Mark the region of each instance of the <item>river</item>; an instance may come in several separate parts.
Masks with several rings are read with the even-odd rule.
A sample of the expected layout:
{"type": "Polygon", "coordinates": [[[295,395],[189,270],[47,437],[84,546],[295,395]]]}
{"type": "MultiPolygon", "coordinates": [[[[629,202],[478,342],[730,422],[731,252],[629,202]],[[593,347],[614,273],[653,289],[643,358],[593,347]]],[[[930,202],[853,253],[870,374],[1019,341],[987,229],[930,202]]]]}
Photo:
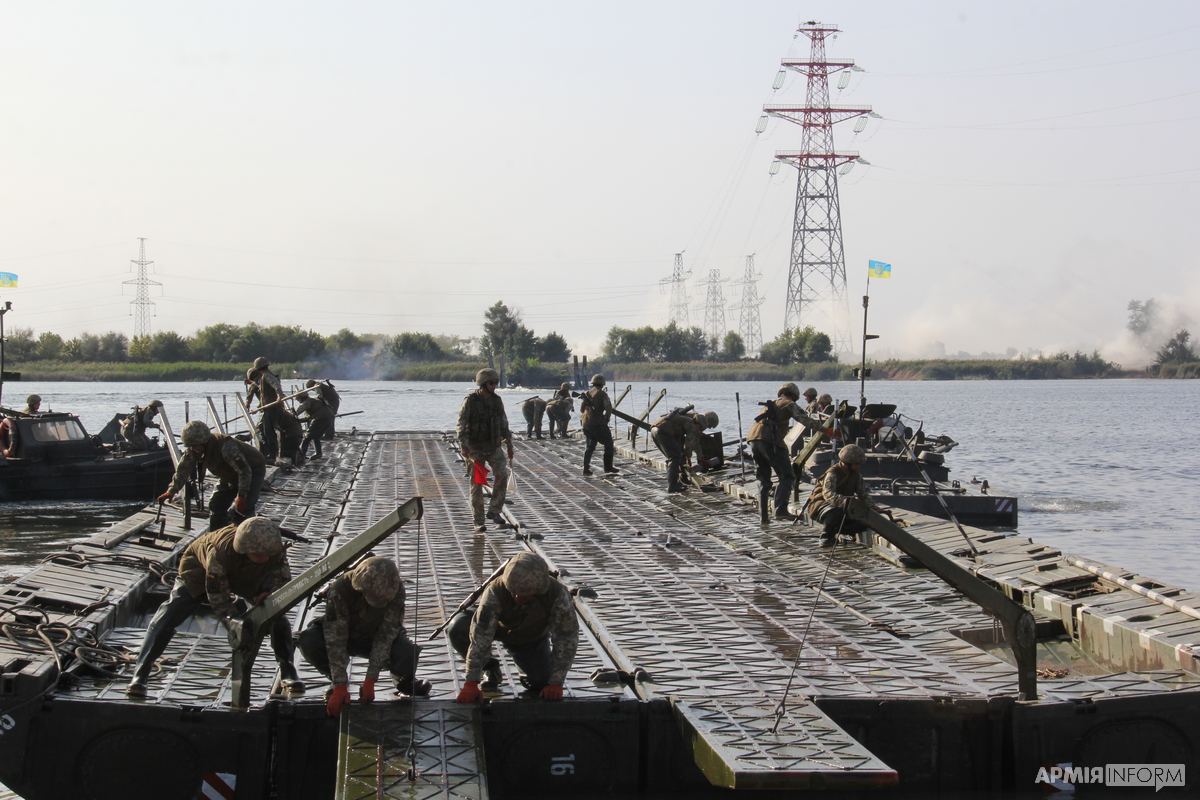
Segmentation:
{"type": "MultiPolygon", "coordinates": [[[[1144,380],[884,382],[867,384],[868,401],[896,403],[901,413],[924,422],[927,434],[947,433],[961,444],[946,459],[954,477],[965,482],[974,477],[989,479],[995,493],[1019,496],[1021,535],[1186,588],[1200,588],[1196,575],[1200,566],[1195,481],[1200,468],[1200,452],[1179,445],[1192,424],[1190,409],[1200,407],[1200,382],[1144,380]]],[[[206,418],[204,398],[211,395],[221,410],[223,394],[232,412],[237,382],[152,383],[22,383],[5,385],[6,405],[20,407],[28,392],[41,394],[44,408],[77,412],[90,432],[98,432],[114,413],[159,398],[178,430],[189,402],[191,416],[206,418]]],[[[453,383],[338,381],[343,410],[364,412],[339,420],[339,429],[420,430],[452,428],[460,400],[470,386],[453,383]]],[[[47,553],[102,528],[130,512],[128,505],[76,504],[6,504],[0,508],[0,578],[18,574],[47,553]]],[[[740,394],[743,427],[747,428],[760,400],[773,398],[777,384],[761,382],[676,382],[656,385],[634,384],[622,408],[644,410],[648,391],[669,390],[660,409],[693,402],[698,410],[716,410],[726,437],[738,436],[736,393],[740,394]]],[[[524,429],[517,403],[536,392],[514,388],[503,392],[514,429],[524,429]]],[[[815,388],[856,404],[859,391],[857,383],[833,382],[815,388]]],[[[623,391],[625,383],[619,380],[609,390],[623,391]]]]}

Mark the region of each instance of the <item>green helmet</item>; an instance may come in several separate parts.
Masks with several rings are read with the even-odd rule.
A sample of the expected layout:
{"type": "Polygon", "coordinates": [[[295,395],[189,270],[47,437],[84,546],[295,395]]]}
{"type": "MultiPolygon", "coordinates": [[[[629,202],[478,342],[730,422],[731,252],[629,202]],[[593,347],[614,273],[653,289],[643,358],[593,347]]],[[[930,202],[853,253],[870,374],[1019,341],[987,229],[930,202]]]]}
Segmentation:
{"type": "Polygon", "coordinates": [[[483,368],[476,373],[475,380],[476,384],[481,387],[490,382],[494,382],[499,383],[500,378],[499,374],[495,369],[489,368],[483,368]]]}
{"type": "Polygon", "coordinates": [[[841,462],[848,465],[862,464],[865,460],[865,453],[863,449],[855,444],[848,444],[841,448],[837,456],[841,462]]]}
{"type": "Polygon", "coordinates": [[[212,437],[212,433],[206,424],[199,420],[191,420],[183,428],[180,436],[185,447],[202,446],[208,443],[212,437]]]}
{"type": "Polygon", "coordinates": [[[160,408],[164,405],[162,401],[157,399],[153,399],[148,405],[148,408],[160,408]]]}
{"type": "Polygon", "coordinates": [[[265,369],[270,366],[269,360],[265,357],[260,356],[255,359],[253,363],[253,368],[257,370],[265,369]]]}
{"type": "Polygon", "coordinates": [[[350,573],[350,580],[352,587],[363,595],[369,605],[377,608],[385,606],[397,595],[401,585],[401,580],[398,568],[394,561],[381,557],[370,557],[359,563],[350,573]]]}
{"type": "Polygon", "coordinates": [[[278,524],[269,518],[261,516],[255,516],[247,519],[239,524],[234,535],[233,546],[235,552],[242,554],[255,554],[276,555],[282,552],[283,546],[278,524]]]}
{"type": "Polygon", "coordinates": [[[27,406],[33,406],[40,403],[42,399],[38,394],[32,394],[27,397],[27,406]]]}
{"type": "Polygon", "coordinates": [[[509,559],[505,567],[502,577],[503,586],[513,595],[533,595],[545,593],[550,586],[550,574],[546,562],[538,556],[527,552],[521,552],[509,559]]]}
{"type": "Polygon", "coordinates": [[[702,420],[703,418],[705,428],[715,428],[719,422],[719,418],[716,412],[710,411],[702,415],[702,420]]]}
{"type": "Polygon", "coordinates": [[[590,381],[590,385],[598,387],[605,385],[605,377],[601,374],[596,374],[592,376],[590,381]]]}
{"type": "Polygon", "coordinates": [[[777,396],[786,395],[794,401],[799,400],[800,396],[798,386],[794,383],[790,382],[782,385],[777,392],[777,396]]]}
{"type": "Polygon", "coordinates": [[[833,403],[833,397],[827,393],[822,395],[818,398],[818,402],[822,405],[827,405],[833,403]]]}
{"type": "Polygon", "coordinates": [[[561,392],[569,392],[571,388],[571,383],[564,382],[560,385],[559,390],[561,392]]]}
{"type": "Polygon", "coordinates": [[[803,396],[811,402],[817,398],[818,394],[817,390],[813,387],[808,387],[803,391],[803,396]]]}

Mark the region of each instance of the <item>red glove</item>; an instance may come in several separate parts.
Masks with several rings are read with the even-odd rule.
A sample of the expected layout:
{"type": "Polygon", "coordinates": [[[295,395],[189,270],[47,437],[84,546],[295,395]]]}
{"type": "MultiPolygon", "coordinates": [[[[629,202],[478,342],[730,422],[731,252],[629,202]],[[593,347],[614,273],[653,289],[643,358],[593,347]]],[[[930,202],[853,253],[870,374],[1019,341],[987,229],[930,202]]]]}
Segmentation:
{"type": "Polygon", "coordinates": [[[563,688],[561,684],[547,684],[541,691],[541,698],[548,701],[561,701],[563,696],[563,688]]]}
{"type": "Polygon", "coordinates": [[[488,482],[488,476],[489,472],[486,463],[481,461],[475,461],[473,467],[473,483],[482,486],[486,486],[488,482]]]}
{"type": "Polygon", "coordinates": [[[165,491],[156,498],[158,503],[162,504],[167,502],[171,500],[174,494],[169,490],[165,491]]]}
{"type": "Polygon", "coordinates": [[[250,512],[250,508],[245,498],[239,495],[235,498],[234,506],[239,514],[248,515],[250,512]]]}
{"type": "Polygon", "coordinates": [[[331,717],[338,717],[345,705],[350,703],[350,693],[346,684],[338,684],[334,686],[327,699],[326,706],[327,714],[331,717]]]}
{"type": "Polygon", "coordinates": [[[361,703],[368,704],[373,702],[375,698],[375,679],[366,679],[361,683],[359,697],[361,703]]]}
{"type": "Polygon", "coordinates": [[[459,693],[456,699],[456,703],[467,704],[478,702],[482,696],[478,681],[466,681],[459,693]]]}

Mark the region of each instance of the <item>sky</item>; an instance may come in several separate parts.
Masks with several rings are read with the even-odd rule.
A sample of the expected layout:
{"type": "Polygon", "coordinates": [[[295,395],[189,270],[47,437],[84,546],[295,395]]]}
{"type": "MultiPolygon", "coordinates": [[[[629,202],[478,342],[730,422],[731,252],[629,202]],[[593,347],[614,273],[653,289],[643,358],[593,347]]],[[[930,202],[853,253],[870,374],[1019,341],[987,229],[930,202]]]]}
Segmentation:
{"type": "MultiPolygon", "coordinates": [[[[1194,146],[1200,126],[1200,4],[1123,2],[717,2],[181,2],[7,3],[0,27],[0,92],[7,119],[0,129],[0,270],[20,275],[6,325],[62,333],[133,331],[131,265],[143,236],[154,281],[152,330],[192,331],[214,322],[299,324],[317,331],[479,333],[484,308],[502,299],[538,334],[557,330],[581,354],[597,354],[610,326],[665,325],[669,298],[660,285],[681,250],[690,271],[691,320],[703,322],[705,289],[696,281],[718,268],[727,305],[739,303],[746,255],[754,252],[764,338],[782,330],[797,181],[791,166],[769,174],[774,151],[800,149],[801,127],[773,119],[762,134],[754,132],[764,103],[804,102],[804,80],[794,72],[773,92],[780,59],[809,53],[797,25],[811,18],[840,27],[826,54],[861,66],[833,104],[871,105],[877,115],[860,134],[839,125],[836,144],[867,159],[840,179],[850,330],[862,332],[861,301],[869,258],[893,264],[893,278],[870,283],[872,355],[1093,350],[1132,366],[1147,354],[1124,330],[1129,300],[1156,298],[1169,326],[1195,324],[1200,312],[1195,213],[1200,169],[1194,146]]],[[[727,329],[738,329],[739,312],[726,309],[727,329]]]]}

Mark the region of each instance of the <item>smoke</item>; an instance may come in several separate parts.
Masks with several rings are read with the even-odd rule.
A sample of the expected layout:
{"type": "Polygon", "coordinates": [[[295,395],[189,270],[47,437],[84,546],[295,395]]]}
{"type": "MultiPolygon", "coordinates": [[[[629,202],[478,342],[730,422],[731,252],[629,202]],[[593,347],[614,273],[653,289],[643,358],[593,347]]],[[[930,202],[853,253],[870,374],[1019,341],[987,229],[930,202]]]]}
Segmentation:
{"type": "Polygon", "coordinates": [[[1101,355],[1128,368],[1142,368],[1152,363],[1158,349],[1181,329],[1191,328],[1195,322],[1192,311],[1176,298],[1165,299],[1151,298],[1144,301],[1131,300],[1127,307],[1129,314],[1125,329],[1112,341],[1105,343],[1100,349],[1101,355]]]}

